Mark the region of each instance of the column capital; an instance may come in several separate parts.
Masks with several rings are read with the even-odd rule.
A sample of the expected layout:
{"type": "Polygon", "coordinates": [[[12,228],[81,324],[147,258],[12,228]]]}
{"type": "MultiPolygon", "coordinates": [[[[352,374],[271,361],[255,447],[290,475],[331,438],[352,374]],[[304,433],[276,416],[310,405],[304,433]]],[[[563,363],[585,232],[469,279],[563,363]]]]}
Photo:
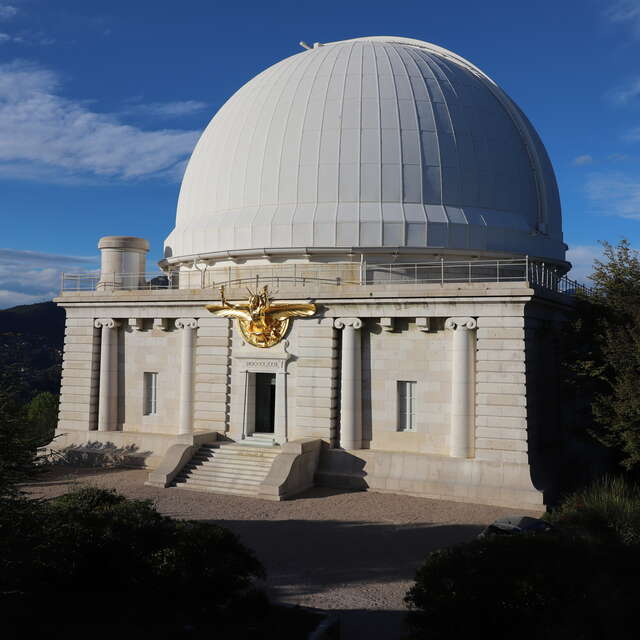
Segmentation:
{"type": "Polygon", "coordinates": [[[94,320],[94,326],[97,328],[106,328],[110,329],[117,328],[119,324],[118,320],[111,318],[99,318],[94,320]]]}
{"type": "Polygon", "coordinates": [[[360,318],[350,317],[346,317],[342,318],[338,318],[334,320],[334,327],[337,329],[342,329],[346,327],[350,327],[357,330],[362,328],[363,324],[362,320],[360,318]]]}
{"type": "Polygon", "coordinates": [[[477,328],[477,322],[475,318],[467,317],[449,317],[445,322],[445,329],[449,329],[454,330],[460,328],[472,330],[477,328]]]}
{"type": "Polygon", "coordinates": [[[136,318],[129,318],[128,320],[128,324],[133,330],[138,331],[142,331],[143,327],[143,318],[138,317],[136,318]]]}
{"type": "Polygon", "coordinates": [[[175,320],[175,324],[176,328],[181,329],[198,329],[198,323],[197,319],[193,318],[179,318],[175,320]]]}

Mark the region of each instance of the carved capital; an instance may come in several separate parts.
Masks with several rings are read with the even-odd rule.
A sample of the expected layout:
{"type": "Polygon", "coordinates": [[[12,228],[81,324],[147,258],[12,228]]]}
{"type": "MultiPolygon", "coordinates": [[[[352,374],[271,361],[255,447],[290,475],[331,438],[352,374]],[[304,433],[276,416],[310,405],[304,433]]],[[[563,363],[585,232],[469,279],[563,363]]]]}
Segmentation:
{"type": "Polygon", "coordinates": [[[180,329],[184,329],[186,328],[191,329],[195,329],[198,327],[198,323],[197,319],[193,318],[179,318],[175,320],[175,324],[176,328],[180,329]]]}
{"type": "Polygon", "coordinates": [[[143,328],[143,318],[129,318],[128,321],[129,326],[131,326],[133,330],[137,331],[141,331],[143,328]]]}
{"type": "Polygon", "coordinates": [[[167,331],[169,328],[169,319],[165,318],[154,318],[153,323],[153,327],[154,329],[158,329],[161,331],[167,331]]]}
{"type": "Polygon", "coordinates": [[[119,322],[112,318],[99,318],[95,320],[94,325],[97,328],[106,328],[111,329],[119,327],[119,322]]]}
{"type": "Polygon", "coordinates": [[[348,317],[346,318],[337,318],[334,322],[334,327],[337,329],[342,329],[346,327],[350,327],[357,330],[362,328],[363,324],[362,320],[359,318],[348,317]]]}
{"type": "Polygon", "coordinates": [[[395,328],[394,323],[396,318],[388,317],[380,317],[380,325],[383,331],[389,332],[393,332],[395,328]]]}
{"type": "Polygon", "coordinates": [[[476,319],[469,317],[451,317],[446,320],[445,325],[445,329],[449,329],[454,330],[461,328],[471,330],[477,328],[477,323],[476,319]]]}

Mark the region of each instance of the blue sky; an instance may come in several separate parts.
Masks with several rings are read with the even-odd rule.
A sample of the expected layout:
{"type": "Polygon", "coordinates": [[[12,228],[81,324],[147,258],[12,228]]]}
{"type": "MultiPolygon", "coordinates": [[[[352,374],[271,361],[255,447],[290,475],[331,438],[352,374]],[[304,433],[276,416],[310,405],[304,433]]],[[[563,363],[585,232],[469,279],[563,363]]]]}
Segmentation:
{"type": "Polygon", "coordinates": [[[434,42],[466,57],[495,79],[526,113],[539,132],[554,163],[562,199],[565,236],[576,277],[584,280],[601,239],[615,243],[623,236],[640,245],[640,0],[564,0],[529,2],[460,0],[456,2],[355,0],[219,2],[215,0],[0,0],[0,210],[3,231],[0,252],[0,308],[49,299],[57,292],[60,271],[85,271],[97,266],[97,239],[104,235],[139,235],[151,241],[150,268],[161,255],[163,239],[172,229],[181,172],[197,138],[214,113],[235,90],[266,67],[301,50],[297,42],[330,41],[368,35],[399,35],[434,42]]]}

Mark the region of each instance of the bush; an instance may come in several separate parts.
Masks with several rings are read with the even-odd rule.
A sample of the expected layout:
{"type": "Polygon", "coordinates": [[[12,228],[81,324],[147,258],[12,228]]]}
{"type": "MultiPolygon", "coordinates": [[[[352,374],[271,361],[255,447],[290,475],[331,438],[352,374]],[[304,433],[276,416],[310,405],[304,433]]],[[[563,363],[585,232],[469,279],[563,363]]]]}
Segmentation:
{"type": "Polygon", "coordinates": [[[640,564],[639,551],[627,547],[595,545],[584,539],[554,534],[523,535],[482,539],[432,553],[416,574],[416,583],[404,598],[410,609],[409,622],[415,638],[439,639],[482,635],[497,638],[511,636],[516,632],[519,638],[532,639],[566,638],[579,639],[614,638],[618,640],[636,637],[635,625],[627,625],[627,617],[633,612],[638,594],[636,582],[640,564]]]}
{"type": "Polygon", "coordinates": [[[546,515],[549,520],[564,530],[571,530],[577,535],[595,542],[606,543],[617,542],[626,545],[640,545],[640,487],[624,477],[605,476],[585,489],[577,492],[566,498],[555,511],[546,515]]]}
{"type": "Polygon", "coordinates": [[[161,618],[192,625],[213,617],[219,625],[235,617],[239,610],[247,608],[258,615],[265,602],[255,586],[255,580],[264,576],[263,568],[252,552],[244,547],[233,533],[217,525],[173,520],[158,513],[150,501],[130,500],[112,491],[88,487],[48,502],[16,501],[13,508],[0,513],[0,537],[4,547],[0,556],[0,597],[0,618],[19,626],[35,624],[29,612],[37,609],[40,621],[54,620],[73,603],[73,618],[89,621],[95,619],[97,602],[100,607],[111,604],[103,613],[109,624],[148,625],[161,618]]]}
{"type": "Polygon", "coordinates": [[[26,406],[26,416],[28,424],[34,436],[38,441],[38,446],[43,446],[50,443],[54,436],[55,429],[57,425],[59,400],[57,396],[49,392],[42,392],[35,396],[26,406]]]}

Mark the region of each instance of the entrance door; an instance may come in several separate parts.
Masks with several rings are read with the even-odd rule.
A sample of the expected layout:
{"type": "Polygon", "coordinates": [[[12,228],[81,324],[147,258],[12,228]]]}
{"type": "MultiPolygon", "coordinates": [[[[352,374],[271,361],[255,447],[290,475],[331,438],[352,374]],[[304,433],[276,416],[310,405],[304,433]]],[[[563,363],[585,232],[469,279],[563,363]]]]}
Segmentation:
{"type": "Polygon", "coordinates": [[[260,433],[273,433],[275,424],[275,393],[276,385],[275,374],[271,373],[255,373],[255,432],[260,433]]]}

